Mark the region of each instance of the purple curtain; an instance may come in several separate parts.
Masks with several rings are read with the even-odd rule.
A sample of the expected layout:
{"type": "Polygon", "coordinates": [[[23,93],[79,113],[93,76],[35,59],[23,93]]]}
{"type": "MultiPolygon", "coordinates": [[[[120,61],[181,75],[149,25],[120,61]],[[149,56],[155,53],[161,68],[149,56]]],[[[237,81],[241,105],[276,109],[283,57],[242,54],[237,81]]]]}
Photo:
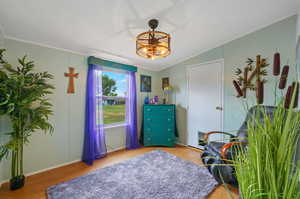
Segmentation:
{"type": "Polygon", "coordinates": [[[135,72],[128,72],[128,95],[126,103],[126,116],[127,120],[126,133],[126,149],[135,149],[139,147],[137,129],[137,98],[136,79],[135,72]]]}
{"type": "Polygon", "coordinates": [[[96,65],[90,64],[88,70],[87,79],[86,102],[85,124],[84,141],[84,147],[83,152],[82,159],[86,164],[92,165],[94,160],[105,156],[107,152],[105,141],[105,135],[103,122],[102,99],[102,67],[96,65]]]}

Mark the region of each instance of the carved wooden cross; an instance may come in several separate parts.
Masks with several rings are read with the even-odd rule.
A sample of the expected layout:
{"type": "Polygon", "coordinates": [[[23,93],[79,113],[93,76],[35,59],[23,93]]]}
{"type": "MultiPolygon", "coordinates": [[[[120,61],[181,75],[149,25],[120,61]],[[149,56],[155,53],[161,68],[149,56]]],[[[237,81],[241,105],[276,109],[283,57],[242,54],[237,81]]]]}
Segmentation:
{"type": "Polygon", "coordinates": [[[75,69],[73,67],[69,67],[69,73],[64,73],[65,78],[66,77],[69,77],[69,83],[67,93],[75,93],[74,82],[74,78],[78,78],[78,73],[74,73],[75,69]]]}

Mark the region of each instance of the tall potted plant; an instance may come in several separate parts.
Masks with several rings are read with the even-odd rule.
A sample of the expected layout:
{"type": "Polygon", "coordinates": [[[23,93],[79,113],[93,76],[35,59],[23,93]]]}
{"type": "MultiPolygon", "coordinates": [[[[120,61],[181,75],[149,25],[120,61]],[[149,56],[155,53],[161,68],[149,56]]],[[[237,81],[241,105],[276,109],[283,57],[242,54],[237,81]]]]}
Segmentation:
{"type": "Polygon", "coordinates": [[[53,78],[53,76],[47,72],[33,72],[34,68],[34,61],[27,61],[26,56],[21,59],[18,59],[19,65],[15,67],[8,63],[4,58],[5,49],[0,49],[0,115],[6,115],[9,117],[12,127],[12,132],[5,132],[5,135],[9,138],[7,142],[0,144],[0,162],[3,158],[7,158],[10,154],[11,160],[11,173],[10,188],[13,190],[20,188],[24,185],[25,179],[23,172],[23,148],[24,144],[28,144],[30,141],[29,139],[33,132],[40,130],[52,133],[53,131],[53,127],[49,122],[48,118],[52,113],[51,109],[52,105],[46,97],[55,87],[48,83],[48,80],[53,78]]]}
{"type": "Polygon", "coordinates": [[[289,109],[285,109],[283,103],[279,103],[272,118],[261,109],[260,113],[253,117],[251,122],[248,123],[248,145],[247,150],[242,150],[234,161],[239,186],[240,198],[245,199],[300,199],[300,185],[299,181],[300,177],[300,162],[296,162],[294,158],[297,150],[297,146],[300,136],[300,112],[295,110],[291,106],[289,109]],[[263,123],[261,117],[263,117],[263,123]]]}

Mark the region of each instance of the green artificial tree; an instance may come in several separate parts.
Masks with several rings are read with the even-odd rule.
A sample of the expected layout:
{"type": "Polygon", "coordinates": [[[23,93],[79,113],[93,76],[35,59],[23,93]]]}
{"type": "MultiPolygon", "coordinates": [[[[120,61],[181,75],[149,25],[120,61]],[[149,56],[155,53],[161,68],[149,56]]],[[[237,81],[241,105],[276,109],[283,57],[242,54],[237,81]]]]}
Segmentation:
{"type": "Polygon", "coordinates": [[[4,135],[8,137],[7,141],[1,144],[0,145],[0,161],[11,156],[11,174],[10,187],[12,190],[20,188],[24,185],[25,179],[23,172],[23,145],[29,143],[32,133],[41,130],[45,132],[53,133],[53,128],[49,121],[49,117],[52,113],[51,109],[52,105],[46,97],[47,95],[52,93],[54,86],[48,83],[48,80],[53,79],[53,76],[47,72],[34,72],[34,61],[27,61],[26,55],[22,59],[18,59],[19,65],[15,67],[8,63],[4,58],[5,49],[0,49],[0,115],[5,115],[9,117],[12,128],[11,132],[5,132],[4,135]]]}

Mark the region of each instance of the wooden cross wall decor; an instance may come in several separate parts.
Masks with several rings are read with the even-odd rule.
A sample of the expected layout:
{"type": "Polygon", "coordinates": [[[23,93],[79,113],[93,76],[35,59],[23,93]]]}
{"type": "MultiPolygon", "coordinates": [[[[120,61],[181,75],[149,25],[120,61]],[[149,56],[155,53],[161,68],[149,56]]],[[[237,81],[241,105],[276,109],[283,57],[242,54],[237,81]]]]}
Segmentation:
{"type": "Polygon", "coordinates": [[[68,87],[67,92],[68,93],[70,94],[75,93],[74,80],[74,78],[78,78],[79,73],[74,73],[75,69],[73,67],[69,67],[69,73],[64,73],[64,76],[69,78],[69,83],[68,87]]]}

